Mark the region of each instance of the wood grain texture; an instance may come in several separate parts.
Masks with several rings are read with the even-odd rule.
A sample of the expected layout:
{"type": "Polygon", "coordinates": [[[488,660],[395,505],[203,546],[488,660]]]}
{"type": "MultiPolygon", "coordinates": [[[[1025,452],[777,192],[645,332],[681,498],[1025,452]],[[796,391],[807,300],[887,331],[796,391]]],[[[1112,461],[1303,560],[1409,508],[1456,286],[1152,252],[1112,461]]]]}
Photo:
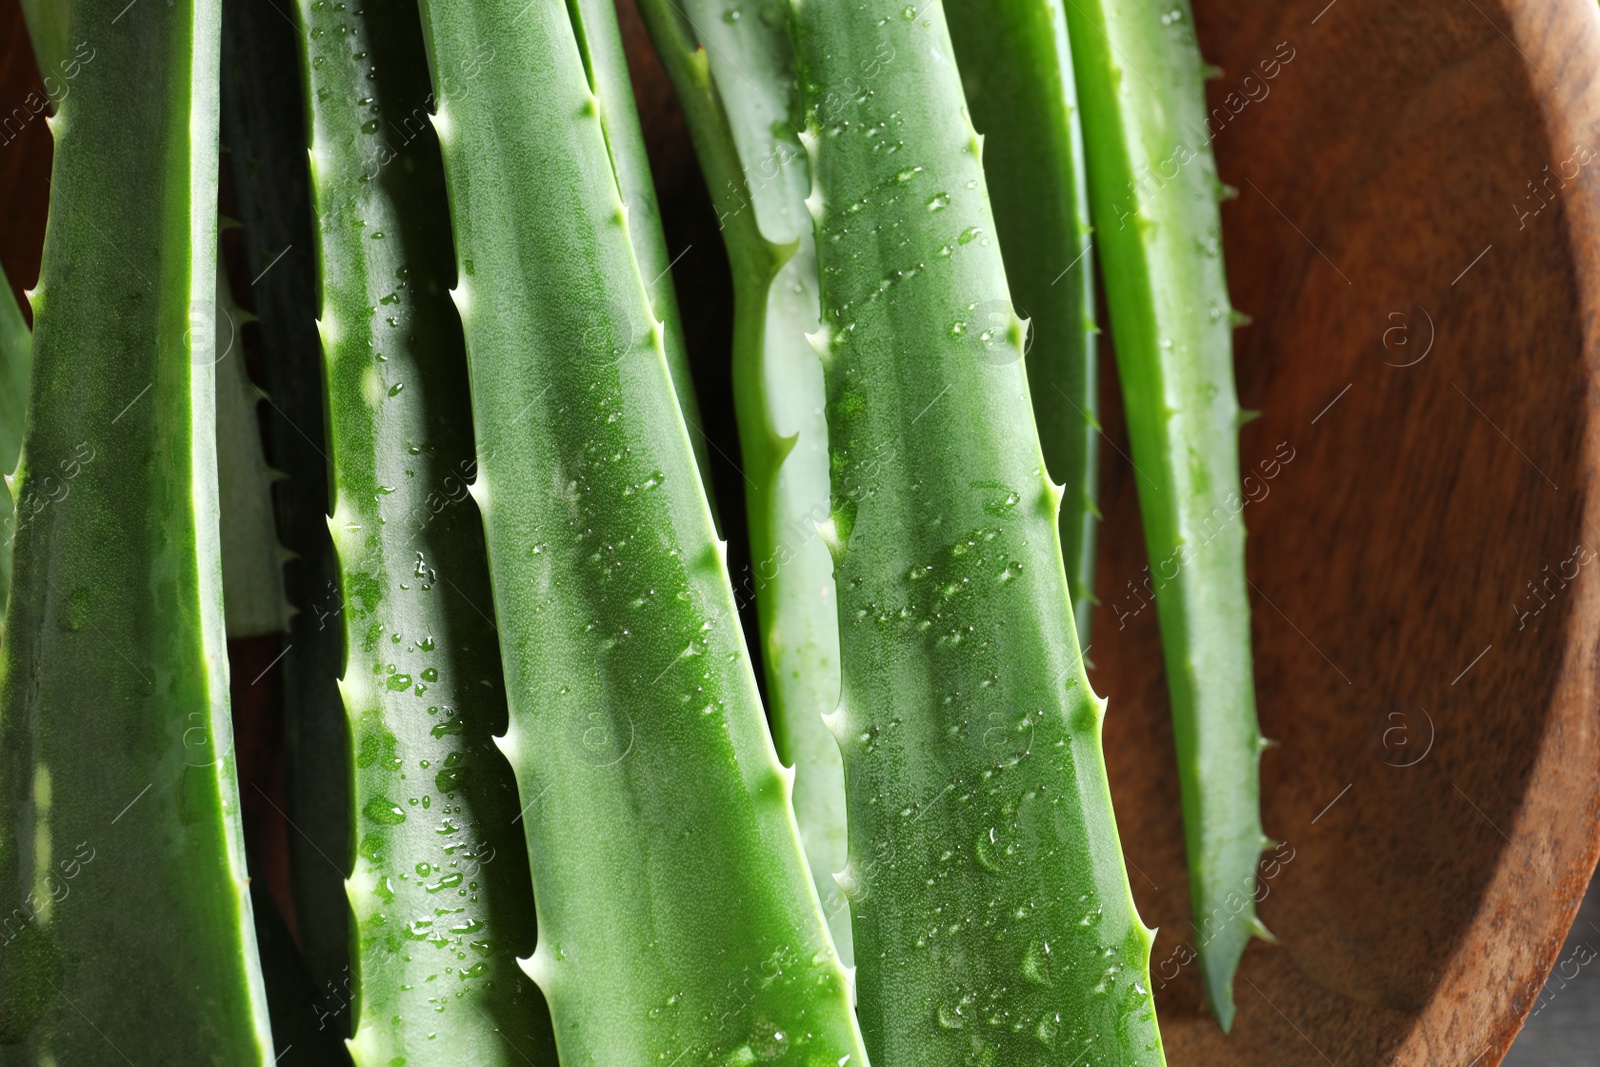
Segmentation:
{"type": "Polygon", "coordinates": [[[1592,881],[1556,963],[1505,1060],[1502,1067],[1592,1067],[1596,1048],[1600,1046],[1600,969],[1593,965],[1600,959],[1600,881],[1592,881]]]}

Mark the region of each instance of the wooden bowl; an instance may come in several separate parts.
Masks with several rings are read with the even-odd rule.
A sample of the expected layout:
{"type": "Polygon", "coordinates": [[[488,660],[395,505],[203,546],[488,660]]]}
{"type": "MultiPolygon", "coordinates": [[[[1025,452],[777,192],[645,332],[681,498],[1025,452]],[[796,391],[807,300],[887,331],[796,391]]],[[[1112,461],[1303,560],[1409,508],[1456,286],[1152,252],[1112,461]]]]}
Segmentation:
{"type": "MultiPolygon", "coordinates": [[[[1144,921],[1159,927],[1151,972],[1172,1067],[1417,1064],[1489,1067],[1502,1058],[1551,970],[1596,861],[1600,767],[1596,680],[1600,602],[1600,516],[1590,490],[1600,443],[1593,420],[1600,278],[1600,14],[1593,0],[1292,0],[1195,0],[1201,49],[1224,72],[1209,84],[1221,176],[1241,191],[1222,213],[1232,298],[1255,322],[1236,334],[1240,401],[1264,413],[1242,433],[1242,463],[1257,478],[1246,507],[1260,719],[1278,746],[1263,758],[1265,828],[1285,845],[1262,873],[1260,912],[1280,943],[1251,945],[1236,981],[1237,1022],[1226,1037],[1201,1007],[1199,979],[1182,946],[1192,943],[1173,746],[1154,610],[1135,611],[1146,560],[1112,364],[1105,361],[1103,511],[1092,677],[1111,705],[1104,740],[1132,884],[1144,921]]],[[[711,303],[721,253],[680,123],[646,49],[634,47],[637,83],[680,269],[712,282],[680,281],[691,323],[720,322],[727,311],[711,303]]],[[[718,481],[725,497],[739,490],[737,475],[718,481]]]]}

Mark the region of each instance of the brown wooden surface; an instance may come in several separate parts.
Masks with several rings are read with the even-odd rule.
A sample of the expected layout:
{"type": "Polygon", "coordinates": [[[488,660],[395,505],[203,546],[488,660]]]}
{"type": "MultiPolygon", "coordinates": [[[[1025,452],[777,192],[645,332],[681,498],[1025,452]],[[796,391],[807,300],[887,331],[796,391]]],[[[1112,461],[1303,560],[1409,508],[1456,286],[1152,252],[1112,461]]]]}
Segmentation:
{"type": "MultiPolygon", "coordinates": [[[[1596,859],[1599,794],[1600,504],[1592,498],[1599,431],[1600,311],[1600,9],[1590,0],[1291,0],[1196,0],[1201,48],[1225,73],[1210,85],[1214,105],[1246,87],[1258,98],[1216,126],[1221,175],[1242,192],[1223,212],[1233,301],[1256,320],[1237,334],[1241,401],[1264,414],[1243,432],[1242,461],[1252,467],[1284,442],[1295,454],[1246,508],[1260,706],[1264,731],[1279,742],[1262,766],[1266,830],[1294,851],[1268,881],[1261,912],[1280,944],[1251,946],[1236,983],[1240,1017],[1227,1038],[1200,1009],[1196,974],[1165,962],[1190,938],[1172,743],[1153,610],[1125,616],[1145,562],[1115,388],[1104,397],[1105,456],[1094,683],[1112,701],[1104,738],[1135,896],[1146,921],[1161,928],[1152,964],[1169,1060],[1175,1067],[1413,1064],[1489,1067],[1503,1055],[1559,952],[1596,859]],[[1551,578],[1543,600],[1530,591],[1582,547],[1596,554],[1568,584],[1551,578]],[[1568,182],[1549,177],[1581,147],[1596,156],[1568,182]],[[1260,63],[1282,55],[1280,41],[1295,51],[1260,93],[1260,63]],[[1534,185],[1547,179],[1554,203],[1532,215],[1534,185]]],[[[677,108],[634,32],[635,73],[677,274],[702,386],[724,377],[728,281],[677,108]]],[[[0,151],[0,257],[17,287],[35,280],[47,189],[49,137],[39,121],[0,151]]],[[[17,105],[36,78],[13,0],[0,1],[0,111],[17,105]]],[[[707,421],[728,419],[725,391],[709,388],[707,421]]]]}

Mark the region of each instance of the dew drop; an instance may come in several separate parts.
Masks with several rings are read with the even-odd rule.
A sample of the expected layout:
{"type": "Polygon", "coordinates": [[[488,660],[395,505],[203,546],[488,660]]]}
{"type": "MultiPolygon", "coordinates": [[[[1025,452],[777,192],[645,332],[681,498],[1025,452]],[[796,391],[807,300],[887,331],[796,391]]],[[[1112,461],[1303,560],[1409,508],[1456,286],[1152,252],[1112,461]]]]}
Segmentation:
{"type": "Polygon", "coordinates": [[[363,808],[364,815],[369,819],[382,825],[397,825],[405,821],[406,815],[405,810],[393,801],[380,795],[372,798],[363,808]]]}

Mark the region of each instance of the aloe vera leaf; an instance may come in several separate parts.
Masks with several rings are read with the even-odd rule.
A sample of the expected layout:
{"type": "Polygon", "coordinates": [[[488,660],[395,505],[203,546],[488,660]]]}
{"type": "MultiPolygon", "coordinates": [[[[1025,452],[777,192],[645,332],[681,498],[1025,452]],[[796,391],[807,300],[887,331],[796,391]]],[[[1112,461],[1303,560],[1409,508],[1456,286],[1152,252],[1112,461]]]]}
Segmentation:
{"type": "Polygon", "coordinates": [[[321,312],[335,502],[330,523],[341,574],[346,662],[341,688],[352,738],[354,867],[346,886],[353,914],[357,998],[352,1053],[357,1064],[556,1062],[544,1000],[516,963],[534,944],[534,908],[514,777],[491,737],[506,726],[505,694],[493,622],[481,519],[465,493],[475,467],[466,362],[459,321],[449,297],[453,256],[442,165],[426,116],[430,87],[415,0],[371,0],[352,11],[317,0],[300,0],[313,196],[320,265],[321,312]]]}
{"type": "MultiPolygon", "coordinates": [[[[621,1065],[682,1062],[862,1063],[864,1057],[850,1010],[847,980],[833,951],[804,862],[789,804],[790,779],[771,748],[712,522],[632,244],[600,121],[566,7],[558,0],[424,0],[459,267],[456,295],[467,342],[480,464],[473,492],[483,513],[510,707],[510,727],[502,741],[521,790],[539,922],[539,946],[525,966],[547,994],[562,1063],[621,1065]]],[[[614,32],[608,20],[585,20],[583,37],[614,32]]]]}
{"type": "MultiPolygon", "coordinates": [[[[352,979],[346,861],[351,852],[348,728],[337,680],[343,668],[340,588],[327,517],[331,502],[321,345],[317,330],[316,259],[306,153],[308,138],[300,68],[300,37],[293,5],[274,0],[224,0],[222,108],[223,133],[253,311],[266,404],[261,410],[270,465],[285,476],[273,485],[280,541],[291,554],[283,574],[293,614],[282,660],[272,670],[280,679],[284,708],[284,813],[288,830],[297,937],[325,1004],[346,1005],[352,979]]],[[[343,1007],[328,1025],[349,1032],[343,1007]]]]}
{"type": "Polygon", "coordinates": [[[873,0],[849,7],[800,0],[795,22],[820,271],[822,328],[814,338],[825,372],[832,473],[831,545],[839,594],[843,696],[829,723],[840,742],[846,774],[851,856],[845,882],[853,913],[858,1011],[872,1060],[879,1067],[987,1064],[1162,1063],[1161,1044],[1147,973],[1152,934],[1137,916],[1121,855],[1100,744],[1104,703],[1090,688],[1078,649],[1056,520],[1062,492],[1045,474],[1022,358],[1025,325],[1012,308],[980,163],[981,142],[968,119],[942,7],[873,0]],[[991,344],[1002,339],[1010,352],[996,359],[991,344]]]}
{"type": "MultiPolygon", "coordinates": [[[[14,297],[4,271],[0,268],[0,471],[12,472],[17,464],[24,430],[31,365],[32,336],[30,330],[14,297]]],[[[4,530],[5,540],[0,546],[0,604],[4,603],[10,585],[12,566],[12,545],[15,529],[15,515],[11,492],[0,493],[0,528],[4,530]]]]}
{"type": "MultiPolygon", "coordinates": [[[[229,639],[278,632],[286,627],[288,607],[282,589],[282,551],[274,535],[270,483],[274,477],[264,460],[255,408],[261,394],[248,379],[239,345],[239,329],[254,317],[238,308],[220,263],[216,271],[215,360],[218,368],[215,386],[220,538],[225,631],[229,639]]],[[[252,881],[251,898],[271,1023],[285,1054],[295,1043],[301,1047],[293,1062],[310,1061],[314,1041],[305,1031],[311,1018],[297,1004],[292,1012],[273,999],[283,993],[289,971],[298,964],[296,950],[269,896],[252,881]],[[290,1028],[288,1036],[278,1032],[280,1022],[290,1028]]],[[[7,468],[16,462],[27,395],[27,361],[17,365],[12,358],[20,350],[22,360],[30,359],[31,336],[17,311],[14,317],[0,309],[0,358],[9,381],[0,402],[0,434],[15,426],[15,441],[0,440],[7,468]]],[[[75,78],[81,65],[66,56],[70,11],[69,0],[46,4],[25,2],[24,10],[39,67],[48,76],[75,78]]],[[[10,576],[10,540],[0,557],[5,576],[10,576]]],[[[3,493],[0,501],[10,522],[11,496],[3,493]]],[[[83,60],[86,41],[74,50],[73,59],[83,60]]],[[[59,97],[61,92],[47,79],[46,90],[59,97]]]]}
{"type": "Polygon", "coordinates": [[[272,1048],[248,897],[231,738],[218,538],[212,359],[216,225],[218,10],[215,0],[167,4],[75,3],[73,34],[99,43],[51,125],[56,136],[51,217],[34,301],[35,365],[17,492],[19,518],[7,639],[0,657],[0,896],[13,903],[0,953],[0,1039],[31,1062],[271,1063],[272,1048]]]}
{"type": "MultiPolygon", "coordinates": [[[[9,282],[0,268],[0,368],[0,470],[8,474],[14,470],[19,457],[24,428],[31,366],[32,335],[20,307],[10,294],[9,282]]],[[[22,11],[41,74],[50,76],[66,55],[71,0],[22,0],[22,11]]],[[[0,494],[0,520],[5,531],[4,545],[0,547],[0,606],[4,603],[11,577],[15,515],[11,493],[0,494]]]]}
{"type": "Polygon", "coordinates": [[[690,436],[700,475],[715,518],[716,510],[708,448],[680,319],[659,209],[621,39],[613,0],[569,0],[576,37],[593,93],[601,103],[600,117],[615,175],[628,216],[628,229],[656,320],[663,324],[663,341],[675,391],[690,436]],[[584,24],[605,25],[602,32],[584,33],[584,24]]]}
{"type": "Polygon", "coordinates": [[[1219,184],[1207,131],[1201,62],[1188,2],[1154,4],[1143,0],[1072,0],[1068,13],[1089,154],[1092,205],[1139,494],[1173,715],[1197,953],[1208,1001],[1225,1031],[1233,1019],[1232,980],[1251,934],[1266,936],[1254,908],[1258,854],[1266,846],[1259,810],[1259,759],[1263,746],[1255,711],[1237,436],[1241,416],[1233,377],[1231,335],[1234,324],[1220,250],[1219,184]]]}
{"type": "Polygon", "coordinates": [[[27,29],[39,69],[46,77],[56,74],[68,53],[68,37],[73,0],[20,0],[27,29]]]}
{"type": "MultiPolygon", "coordinates": [[[[1052,480],[1066,488],[1058,523],[1080,647],[1088,649],[1094,594],[1098,446],[1095,299],[1084,154],[1069,41],[1062,0],[946,0],[945,9],[973,125],[984,135],[984,161],[994,220],[1017,313],[1030,321],[1025,361],[1042,451],[1052,480]]],[[[1009,347],[996,342],[992,358],[1009,358],[1009,347]]]]}
{"type": "Polygon", "coordinates": [[[220,516],[220,536],[226,631],[230,639],[286,632],[291,615],[283,584],[284,551],[277,540],[271,486],[277,476],[266,463],[256,408],[263,395],[248,376],[239,333],[252,317],[237,306],[225,276],[219,268],[216,287],[216,426],[220,516]]]}
{"type": "MultiPolygon", "coordinates": [[[[218,480],[226,634],[230,639],[264,635],[287,630],[290,609],[284,594],[282,568],[284,553],[276,538],[271,493],[275,473],[266,465],[255,407],[262,395],[248,378],[239,341],[239,329],[254,318],[236,305],[225,272],[216,270],[215,349],[218,369],[215,382],[218,480]]],[[[66,45],[71,6],[69,0],[47,4],[23,3],[37,62],[48,78],[57,73],[74,77],[82,65],[67,60],[66,45]]],[[[21,409],[26,397],[26,376],[17,392],[6,395],[18,408],[16,445],[8,445],[0,435],[0,464],[13,465],[21,433],[21,409]]],[[[63,95],[53,82],[46,81],[54,99],[63,95]]],[[[9,574],[8,555],[0,565],[9,574]]]]}
{"type": "Polygon", "coordinates": [[[831,558],[815,527],[828,515],[827,436],[821,366],[805,337],[818,327],[816,259],[809,215],[803,205],[810,181],[792,117],[799,109],[786,0],[741,3],[737,20],[728,20],[720,0],[642,0],[642,12],[683,107],[722,229],[734,280],[733,383],[744,468],[753,583],[771,714],[778,756],[795,771],[793,804],[805,852],[840,958],[848,967],[853,961],[848,903],[834,878],[848,860],[843,771],[837,743],[822,722],[839,700],[838,626],[831,558]]]}

